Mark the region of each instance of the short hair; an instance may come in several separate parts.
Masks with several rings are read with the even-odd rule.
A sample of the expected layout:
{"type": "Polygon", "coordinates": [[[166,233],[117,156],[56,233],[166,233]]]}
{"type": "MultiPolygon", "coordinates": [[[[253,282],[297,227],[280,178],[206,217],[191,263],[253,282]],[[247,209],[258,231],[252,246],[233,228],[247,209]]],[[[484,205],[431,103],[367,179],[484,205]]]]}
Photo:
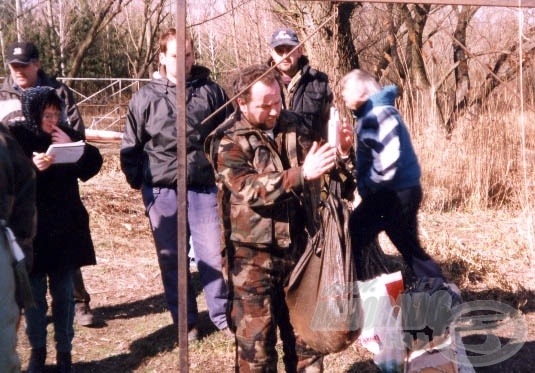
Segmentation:
{"type": "MultiPolygon", "coordinates": [[[[171,40],[176,40],[176,28],[169,28],[164,32],[160,35],[159,42],[159,44],[160,52],[165,54],[167,51],[167,43],[171,40]]],[[[187,35],[186,34],[186,38],[185,43],[189,42],[191,46],[192,44],[192,40],[191,36],[187,35]]]]}
{"type": "Polygon", "coordinates": [[[341,78],[340,83],[340,87],[344,87],[350,80],[353,80],[360,85],[366,95],[370,96],[380,91],[381,87],[373,75],[363,70],[358,69],[354,69],[341,78]]]}
{"type": "Polygon", "coordinates": [[[246,102],[249,102],[251,98],[251,87],[257,80],[267,85],[272,84],[275,80],[281,88],[280,76],[278,72],[266,65],[257,64],[247,67],[239,71],[233,83],[234,95],[242,99],[246,102]]]}

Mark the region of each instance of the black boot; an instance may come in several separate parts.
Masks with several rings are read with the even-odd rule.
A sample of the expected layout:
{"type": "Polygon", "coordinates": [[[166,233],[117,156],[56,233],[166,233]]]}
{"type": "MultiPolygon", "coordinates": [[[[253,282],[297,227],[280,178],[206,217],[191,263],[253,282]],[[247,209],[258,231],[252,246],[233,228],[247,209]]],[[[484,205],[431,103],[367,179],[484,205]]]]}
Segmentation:
{"type": "Polygon", "coordinates": [[[46,357],[46,348],[44,347],[42,348],[32,349],[31,352],[27,373],[40,373],[44,372],[46,357]]]}
{"type": "Polygon", "coordinates": [[[74,371],[72,365],[72,360],[71,353],[69,352],[60,352],[58,351],[56,356],[57,368],[58,373],[70,373],[74,371]]]}

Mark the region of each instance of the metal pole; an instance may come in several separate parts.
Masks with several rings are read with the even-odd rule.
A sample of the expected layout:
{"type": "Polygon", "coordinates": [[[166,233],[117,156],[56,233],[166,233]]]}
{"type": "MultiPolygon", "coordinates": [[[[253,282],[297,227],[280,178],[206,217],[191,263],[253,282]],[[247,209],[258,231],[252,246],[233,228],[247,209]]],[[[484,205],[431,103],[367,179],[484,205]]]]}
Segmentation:
{"type": "Polygon", "coordinates": [[[188,331],[187,318],[187,242],[187,218],[186,163],[186,117],[185,108],[186,100],[185,89],[186,85],[185,58],[184,52],[186,36],[186,0],[177,0],[176,5],[176,31],[177,53],[176,116],[177,142],[177,231],[178,271],[178,329],[179,351],[179,371],[183,373],[188,373],[188,340],[187,335],[188,331]]]}
{"type": "MultiPolygon", "coordinates": [[[[497,7],[530,8],[535,7],[535,0],[418,0],[414,1],[406,0],[368,0],[364,2],[375,3],[409,3],[422,4],[445,5],[471,5],[476,6],[497,7]]],[[[356,0],[337,0],[336,2],[342,3],[343,2],[361,2],[356,0]]],[[[314,0],[318,2],[323,0],[314,0]]]]}

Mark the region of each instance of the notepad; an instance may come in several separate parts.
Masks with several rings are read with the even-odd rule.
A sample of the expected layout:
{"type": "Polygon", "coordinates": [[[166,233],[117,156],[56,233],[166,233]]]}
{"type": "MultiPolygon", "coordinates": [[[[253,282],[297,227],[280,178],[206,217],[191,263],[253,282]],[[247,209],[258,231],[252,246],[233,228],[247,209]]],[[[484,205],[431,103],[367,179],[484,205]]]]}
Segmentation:
{"type": "Polygon", "coordinates": [[[50,145],[46,153],[48,155],[52,155],[55,157],[54,164],[69,163],[74,163],[78,161],[81,157],[84,151],[85,146],[85,142],[81,139],[80,141],[68,143],[59,143],[50,145]]]}

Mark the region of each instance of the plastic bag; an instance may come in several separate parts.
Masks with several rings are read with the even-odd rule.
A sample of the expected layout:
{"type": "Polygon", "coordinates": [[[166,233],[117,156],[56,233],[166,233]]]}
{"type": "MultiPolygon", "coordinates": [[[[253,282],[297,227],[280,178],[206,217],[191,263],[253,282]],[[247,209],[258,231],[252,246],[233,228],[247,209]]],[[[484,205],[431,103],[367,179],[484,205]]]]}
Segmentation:
{"type": "Polygon", "coordinates": [[[7,243],[13,258],[13,267],[16,285],[15,289],[15,297],[18,305],[27,309],[35,306],[35,304],[28,275],[25,256],[16,239],[13,233],[9,227],[5,226],[3,220],[0,224],[3,231],[4,231],[7,243]]]}
{"type": "Polygon", "coordinates": [[[364,318],[362,332],[358,339],[362,346],[374,354],[373,362],[384,372],[402,372],[406,353],[403,338],[401,323],[400,307],[396,303],[398,296],[403,290],[403,284],[401,272],[397,272],[390,274],[383,274],[366,281],[358,282],[362,303],[364,318]]]}
{"type": "Polygon", "coordinates": [[[348,227],[349,205],[343,200],[328,194],[326,200],[318,207],[320,224],[313,237],[308,241],[306,249],[293,270],[286,291],[286,300],[290,314],[290,319],[296,333],[309,347],[323,354],[338,352],[344,349],[354,342],[360,333],[362,322],[362,311],[356,279],[355,265],[352,256],[348,227]]]}

